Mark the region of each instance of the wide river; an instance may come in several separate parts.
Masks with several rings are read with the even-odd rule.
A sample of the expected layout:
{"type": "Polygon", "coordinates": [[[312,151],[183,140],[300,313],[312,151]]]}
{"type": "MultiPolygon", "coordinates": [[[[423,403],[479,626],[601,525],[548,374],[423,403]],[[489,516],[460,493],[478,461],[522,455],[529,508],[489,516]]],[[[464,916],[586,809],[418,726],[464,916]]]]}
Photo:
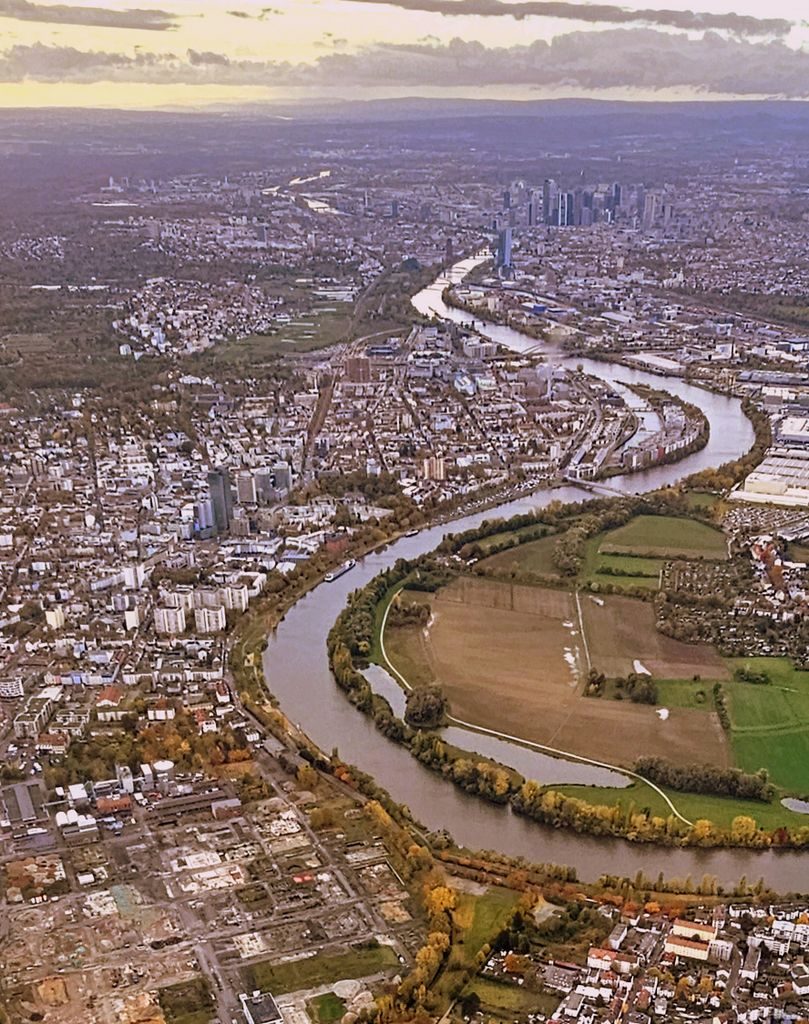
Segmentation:
{"type": "MultiPolygon", "coordinates": [[[[582,880],[594,880],[604,872],[632,877],[640,870],[653,879],[662,871],[666,878],[716,876],[723,885],[737,882],[743,874],[751,883],[762,877],[769,886],[781,892],[809,890],[809,854],[779,851],[709,850],[653,847],[610,838],[594,838],[543,826],[518,817],[507,807],[495,806],[466,794],[419,764],[405,749],[382,736],[369,720],[352,706],[335,685],[327,663],[326,636],[350,593],[400,557],[411,558],[433,549],[447,532],[458,532],[476,525],[486,518],[504,517],[542,507],[554,499],[577,500],[588,495],[572,486],[539,491],[515,501],[400,540],[362,560],[353,571],[331,583],[318,586],[294,606],[272,636],[263,660],[267,681],[285,711],[326,753],[337,747],[342,757],[372,775],[396,800],[409,806],[415,817],[431,829],[447,828],[458,843],[474,849],[494,849],[535,862],[549,862],[574,866],[582,880]]],[[[754,433],[737,400],[709,393],[681,381],[577,357],[572,363],[608,381],[645,383],[664,388],[702,408],[711,425],[708,446],[677,464],[610,480],[610,486],[630,494],[667,485],[697,470],[718,465],[747,451],[753,443],[754,433]]],[[[413,298],[417,310],[459,322],[469,322],[469,315],[447,307],[440,297],[449,280],[460,280],[476,262],[467,259],[413,298]]],[[[517,352],[536,348],[537,341],[511,329],[477,321],[478,330],[517,352]]],[[[549,350],[549,359],[564,364],[565,358],[549,350]]],[[[471,750],[482,740],[467,732],[471,750]]]]}

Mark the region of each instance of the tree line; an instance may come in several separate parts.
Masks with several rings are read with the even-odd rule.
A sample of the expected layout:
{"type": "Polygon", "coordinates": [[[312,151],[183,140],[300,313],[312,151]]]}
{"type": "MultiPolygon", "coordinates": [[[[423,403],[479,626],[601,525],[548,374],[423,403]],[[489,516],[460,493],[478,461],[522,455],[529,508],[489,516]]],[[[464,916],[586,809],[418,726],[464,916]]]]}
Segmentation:
{"type": "Polygon", "coordinates": [[[675,790],[771,803],[775,791],[764,768],[754,774],[744,772],[737,768],[724,768],[713,765],[703,764],[678,765],[659,757],[649,756],[637,759],[632,767],[636,772],[651,781],[675,790]]]}

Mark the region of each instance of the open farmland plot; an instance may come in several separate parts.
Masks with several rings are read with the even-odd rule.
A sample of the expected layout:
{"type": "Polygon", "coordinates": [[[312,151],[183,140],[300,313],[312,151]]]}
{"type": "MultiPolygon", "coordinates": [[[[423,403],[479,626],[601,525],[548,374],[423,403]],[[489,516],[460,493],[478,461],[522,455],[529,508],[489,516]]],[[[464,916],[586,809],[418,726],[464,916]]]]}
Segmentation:
{"type": "MultiPolygon", "coordinates": [[[[618,764],[630,764],[638,756],[662,753],[680,763],[709,760],[722,765],[728,762],[727,741],[714,713],[682,707],[673,708],[667,721],[662,721],[653,707],[623,702],[585,698],[582,693],[587,672],[587,658],[581,636],[575,595],[567,592],[463,577],[432,597],[433,618],[429,629],[392,631],[411,661],[427,660],[432,676],[443,685],[455,717],[545,745],[618,764]]],[[[598,627],[598,644],[587,633],[592,663],[601,667],[599,644],[606,645],[618,675],[631,671],[633,656],[666,666],[666,677],[691,675],[710,664],[716,666],[716,678],[726,678],[727,670],[711,649],[683,645],[656,634],[651,606],[619,597],[600,607],[583,597],[582,607],[587,624],[591,604],[598,627]],[[620,618],[624,640],[618,646],[610,636],[620,618]],[[635,649],[628,662],[620,652],[635,649]]]]}
{"type": "Polygon", "coordinates": [[[599,551],[603,554],[631,554],[643,556],[658,556],[670,558],[724,560],[727,556],[727,542],[721,531],[696,520],[671,516],[640,515],[622,526],[608,532],[599,544],[599,551]]]}
{"type": "Polygon", "coordinates": [[[704,679],[720,680],[727,679],[729,674],[725,663],[711,646],[704,644],[686,644],[659,633],[656,628],[654,610],[651,604],[615,594],[594,600],[591,596],[581,595],[581,605],[592,665],[609,677],[625,676],[636,669],[636,660],[655,678],[668,679],[684,679],[699,675],[704,679]]]}

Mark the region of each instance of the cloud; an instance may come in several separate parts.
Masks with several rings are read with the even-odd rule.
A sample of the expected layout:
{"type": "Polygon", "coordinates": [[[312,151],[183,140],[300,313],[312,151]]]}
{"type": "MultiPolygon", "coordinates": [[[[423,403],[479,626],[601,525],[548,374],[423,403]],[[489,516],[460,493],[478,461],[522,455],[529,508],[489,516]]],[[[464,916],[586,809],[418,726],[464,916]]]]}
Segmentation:
{"type": "Polygon", "coordinates": [[[219,53],[192,51],[182,54],[153,54],[138,49],[132,54],[94,52],[41,44],[14,46],[0,54],[0,81],[93,82],[107,81],[172,84],[323,88],[392,86],[410,89],[468,87],[475,93],[489,85],[594,92],[610,88],[653,90],[697,89],[707,94],[763,95],[796,98],[809,97],[809,53],[778,42],[755,43],[708,32],[697,38],[649,29],[613,29],[601,31],[581,31],[508,48],[486,47],[481,43],[455,39],[445,45],[428,43],[373,45],[352,53],[329,52],[310,63],[234,59],[219,53]]]}
{"type": "Polygon", "coordinates": [[[382,6],[393,6],[403,10],[434,13],[446,16],[510,17],[520,20],[530,17],[548,17],[598,23],[646,25],[684,30],[724,30],[740,36],[757,37],[786,35],[792,27],[791,21],[779,18],[761,18],[733,13],[721,14],[690,11],[654,10],[650,9],[634,10],[610,4],[568,2],[564,0],[518,0],[512,3],[501,0],[352,0],[352,2],[382,6]]]}
{"type": "Polygon", "coordinates": [[[229,10],[227,13],[231,16],[243,19],[258,20],[265,20],[271,16],[279,16],[285,13],[281,10],[276,8],[268,7],[263,9],[257,14],[242,10],[229,10]]]}
{"type": "Polygon", "coordinates": [[[141,9],[115,10],[103,8],[65,5],[45,5],[33,3],[28,0],[0,0],[0,17],[28,21],[126,29],[164,31],[176,27],[176,16],[162,10],[145,10],[141,9]]]}

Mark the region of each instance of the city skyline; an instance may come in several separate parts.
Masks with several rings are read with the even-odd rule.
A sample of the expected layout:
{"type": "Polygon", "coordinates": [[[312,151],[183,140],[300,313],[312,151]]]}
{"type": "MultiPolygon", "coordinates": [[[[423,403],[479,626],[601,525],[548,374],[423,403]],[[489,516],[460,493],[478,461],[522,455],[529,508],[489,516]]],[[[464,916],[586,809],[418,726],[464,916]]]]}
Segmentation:
{"type": "Polygon", "coordinates": [[[21,0],[1,0],[0,13],[0,104],[7,106],[161,107],[259,103],[319,99],[362,99],[411,96],[517,99],[576,97],[659,99],[805,97],[809,92],[809,33],[796,0],[780,0],[763,11],[755,0],[690,4],[680,0],[659,11],[608,4],[494,0],[278,0],[274,3],[177,0],[157,8],[136,8],[126,0],[54,5],[21,0]]]}

